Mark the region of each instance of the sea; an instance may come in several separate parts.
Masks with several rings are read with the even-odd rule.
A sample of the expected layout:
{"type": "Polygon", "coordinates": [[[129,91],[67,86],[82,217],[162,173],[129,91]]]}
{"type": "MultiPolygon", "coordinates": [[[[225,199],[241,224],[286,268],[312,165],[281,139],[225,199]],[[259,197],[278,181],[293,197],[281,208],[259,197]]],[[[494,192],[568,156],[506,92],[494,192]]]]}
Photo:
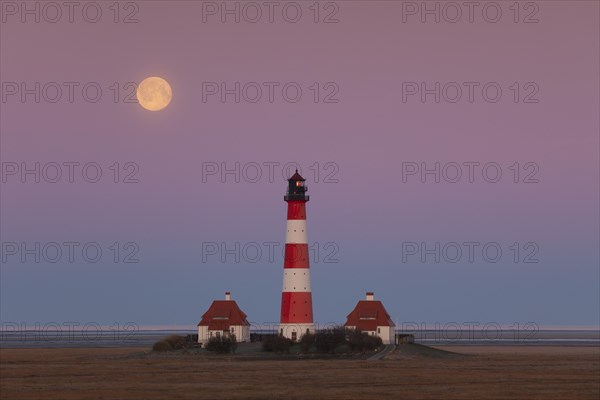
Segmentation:
{"type": "MultiPolygon", "coordinates": [[[[18,325],[0,330],[0,348],[98,348],[143,347],[151,348],[154,343],[169,335],[179,335],[188,337],[190,341],[195,340],[194,335],[198,332],[193,329],[170,328],[162,329],[141,329],[134,327],[115,329],[108,327],[94,326],[83,329],[66,329],[60,326],[54,326],[52,330],[47,327],[40,329],[18,329],[18,325]]],[[[467,330],[427,329],[428,330],[396,331],[400,335],[413,335],[415,343],[430,345],[480,345],[541,346],[600,346],[600,330],[594,329],[567,330],[563,329],[514,330],[508,329],[471,329],[467,330]]],[[[253,334],[275,334],[276,330],[268,329],[252,330],[253,334]]]]}

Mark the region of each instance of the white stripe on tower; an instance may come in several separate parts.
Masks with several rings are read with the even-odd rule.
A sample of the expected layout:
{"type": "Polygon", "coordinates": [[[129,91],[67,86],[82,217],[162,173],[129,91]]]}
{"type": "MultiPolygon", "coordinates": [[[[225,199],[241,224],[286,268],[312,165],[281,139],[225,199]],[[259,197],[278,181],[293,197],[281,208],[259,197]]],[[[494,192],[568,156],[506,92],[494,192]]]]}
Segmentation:
{"type": "Polygon", "coordinates": [[[308,244],[307,233],[307,227],[306,220],[287,220],[286,244],[308,244]]]}
{"type": "Polygon", "coordinates": [[[311,292],[310,279],[310,273],[308,268],[285,268],[284,271],[283,292],[311,292]]]}

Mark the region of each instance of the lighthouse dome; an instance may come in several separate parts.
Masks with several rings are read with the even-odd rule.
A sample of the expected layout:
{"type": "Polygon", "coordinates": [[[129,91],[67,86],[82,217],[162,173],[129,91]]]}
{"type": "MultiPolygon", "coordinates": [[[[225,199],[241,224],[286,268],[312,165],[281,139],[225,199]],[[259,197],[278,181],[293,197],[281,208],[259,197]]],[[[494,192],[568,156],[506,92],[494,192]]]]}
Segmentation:
{"type": "Polygon", "coordinates": [[[305,179],[299,174],[297,168],[295,172],[289,179],[289,181],[305,181],[305,179]]]}

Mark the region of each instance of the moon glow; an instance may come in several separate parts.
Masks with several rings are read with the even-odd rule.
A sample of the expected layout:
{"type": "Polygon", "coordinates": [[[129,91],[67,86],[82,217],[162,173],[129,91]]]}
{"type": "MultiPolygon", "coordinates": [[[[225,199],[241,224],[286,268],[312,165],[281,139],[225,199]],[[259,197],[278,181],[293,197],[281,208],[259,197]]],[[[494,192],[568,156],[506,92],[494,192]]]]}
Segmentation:
{"type": "Polygon", "coordinates": [[[171,87],[167,81],[159,77],[148,77],[141,82],[138,87],[136,92],[136,96],[140,105],[145,109],[151,111],[159,111],[168,106],[172,98],[172,91],[171,87]]]}

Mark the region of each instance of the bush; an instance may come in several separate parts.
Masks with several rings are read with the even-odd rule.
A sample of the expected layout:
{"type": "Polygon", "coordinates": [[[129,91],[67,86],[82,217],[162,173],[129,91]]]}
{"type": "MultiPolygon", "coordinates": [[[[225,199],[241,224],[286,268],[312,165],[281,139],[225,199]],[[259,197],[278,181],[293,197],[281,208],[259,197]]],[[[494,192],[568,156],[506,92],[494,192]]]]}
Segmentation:
{"type": "Polygon", "coordinates": [[[152,348],[153,351],[164,352],[173,350],[173,348],[171,344],[165,340],[160,340],[162,341],[155,342],[152,348]]]}
{"type": "Polygon", "coordinates": [[[162,352],[169,351],[178,350],[187,348],[187,339],[183,336],[175,335],[171,335],[153,344],[153,351],[164,351],[162,352]]]}
{"type": "Polygon", "coordinates": [[[206,345],[206,350],[215,352],[219,354],[234,353],[237,348],[237,341],[235,335],[231,334],[232,335],[223,335],[211,337],[206,345]]]}
{"type": "Polygon", "coordinates": [[[361,352],[372,351],[378,348],[383,345],[381,338],[377,336],[369,335],[368,333],[362,332],[356,329],[354,330],[347,330],[347,340],[349,348],[351,352],[361,352]]]}
{"type": "Polygon", "coordinates": [[[322,330],[316,333],[314,342],[317,350],[320,353],[329,353],[334,354],[337,347],[347,342],[345,338],[346,334],[342,327],[336,327],[331,329],[322,330]]]}
{"type": "Polygon", "coordinates": [[[315,343],[316,339],[315,335],[311,333],[306,333],[308,334],[303,335],[300,340],[299,343],[300,347],[300,351],[305,354],[310,352],[311,349],[315,343]]]}
{"type": "Polygon", "coordinates": [[[177,350],[188,347],[187,346],[187,342],[185,337],[183,336],[175,335],[171,335],[163,339],[165,341],[169,343],[173,349],[173,350],[177,350]]]}
{"type": "MultiPolygon", "coordinates": [[[[359,330],[348,330],[340,326],[318,331],[315,333],[308,333],[303,335],[299,340],[300,352],[306,354],[316,350],[317,353],[326,354],[334,354],[342,345],[347,345],[351,353],[372,351],[382,346],[382,341],[380,337],[368,334],[359,330]]],[[[263,345],[263,351],[279,353],[289,353],[293,342],[281,335],[264,336],[263,345]]]]}
{"type": "Polygon", "coordinates": [[[273,335],[264,339],[262,345],[263,351],[279,353],[284,353],[288,354],[292,345],[292,341],[286,338],[281,335],[273,335]]]}

